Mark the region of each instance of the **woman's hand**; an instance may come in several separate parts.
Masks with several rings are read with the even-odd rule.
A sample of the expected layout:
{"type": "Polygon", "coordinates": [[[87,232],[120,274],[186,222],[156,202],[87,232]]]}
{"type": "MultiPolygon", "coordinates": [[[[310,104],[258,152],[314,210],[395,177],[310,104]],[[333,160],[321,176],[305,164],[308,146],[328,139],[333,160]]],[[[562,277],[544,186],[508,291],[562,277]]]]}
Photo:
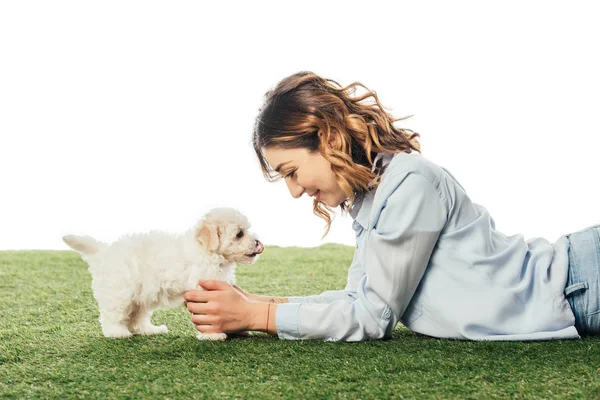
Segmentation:
{"type": "Polygon", "coordinates": [[[203,333],[235,333],[250,330],[266,330],[269,303],[254,302],[250,301],[246,292],[240,288],[220,281],[209,280],[197,282],[204,290],[196,290],[185,292],[184,297],[188,309],[192,314],[192,320],[197,330],[203,333]]]}

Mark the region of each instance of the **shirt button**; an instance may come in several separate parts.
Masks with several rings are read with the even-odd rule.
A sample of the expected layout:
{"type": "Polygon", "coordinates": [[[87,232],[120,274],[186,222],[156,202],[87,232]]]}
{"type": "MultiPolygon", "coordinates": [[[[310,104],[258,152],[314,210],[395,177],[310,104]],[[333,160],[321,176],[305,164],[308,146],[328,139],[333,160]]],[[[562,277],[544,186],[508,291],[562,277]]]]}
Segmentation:
{"type": "Polygon", "coordinates": [[[388,307],[388,309],[386,309],[383,315],[384,320],[385,319],[389,319],[391,316],[391,311],[388,307]]]}

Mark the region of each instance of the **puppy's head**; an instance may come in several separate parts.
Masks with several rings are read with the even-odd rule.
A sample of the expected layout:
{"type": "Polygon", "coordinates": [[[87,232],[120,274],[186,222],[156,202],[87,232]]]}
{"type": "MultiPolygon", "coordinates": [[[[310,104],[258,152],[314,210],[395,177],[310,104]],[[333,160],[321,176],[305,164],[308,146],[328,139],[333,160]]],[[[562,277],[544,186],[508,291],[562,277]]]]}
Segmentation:
{"type": "Polygon", "coordinates": [[[263,244],[249,231],[250,225],[246,217],[236,210],[231,208],[217,208],[208,212],[197,225],[195,237],[199,244],[208,251],[219,254],[229,261],[235,263],[251,264],[257,260],[259,254],[264,250],[263,244]]]}

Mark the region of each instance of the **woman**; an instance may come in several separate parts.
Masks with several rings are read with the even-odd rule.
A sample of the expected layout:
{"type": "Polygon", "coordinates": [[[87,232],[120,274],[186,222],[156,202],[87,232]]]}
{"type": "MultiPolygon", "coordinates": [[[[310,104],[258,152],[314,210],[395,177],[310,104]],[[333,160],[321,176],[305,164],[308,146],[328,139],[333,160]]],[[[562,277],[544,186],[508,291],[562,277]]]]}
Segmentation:
{"type": "Polygon", "coordinates": [[[399,320],[412,331],[435,337],[477,340],[536,340],[578,338],[582,335],[600,333],[599,225],[559,238],[553,245],[541,237],[524,241],[523,235],[506,236],[496,230],[493,220],[485,208],[472,202],[461,185],[448,171],[421,156],[417,134],[394,126],[395,119],[384,111],[375,93],[358,83],[343,87],[333,81],[308,72],[301,72],[285,78],[269,93],[257,118],[253,138],[254,148],[266,178],[272,181],[283,176],[291,195],[297,198],[305,194],[314,197],[314,212],[331,225],[330,213],[337,207],[351,214],[356,235],[356,249],[345,289],[313,296],[280,298],[254,295],[221,282],[209,281],[200,283],[206,291],[191,291],[184,295],[197,330],[205,333],[256,330],[276,334],[283,339],[317,339],[356,341],[388,337],[399,320]],[[358,86],[367,90],[363,95],[355,95],[358,86]]]}

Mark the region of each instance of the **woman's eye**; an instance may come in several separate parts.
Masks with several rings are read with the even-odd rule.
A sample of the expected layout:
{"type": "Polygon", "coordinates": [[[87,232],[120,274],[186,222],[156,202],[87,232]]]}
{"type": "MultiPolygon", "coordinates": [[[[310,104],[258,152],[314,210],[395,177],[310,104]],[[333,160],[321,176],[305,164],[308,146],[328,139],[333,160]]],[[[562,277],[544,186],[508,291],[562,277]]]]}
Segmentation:
{"type": "Polygon", "coordinates": [[[284,178],[293,177],[296,170],[292,170],[292,171],[288,173],[288,174],[284,176],[284,178]]]}
{"type": "Polygon", "coordinates": [[[243,231],[239,231],[237,235],[235,236],[238,238],[242,238],[244,234],[243,231]]]}

